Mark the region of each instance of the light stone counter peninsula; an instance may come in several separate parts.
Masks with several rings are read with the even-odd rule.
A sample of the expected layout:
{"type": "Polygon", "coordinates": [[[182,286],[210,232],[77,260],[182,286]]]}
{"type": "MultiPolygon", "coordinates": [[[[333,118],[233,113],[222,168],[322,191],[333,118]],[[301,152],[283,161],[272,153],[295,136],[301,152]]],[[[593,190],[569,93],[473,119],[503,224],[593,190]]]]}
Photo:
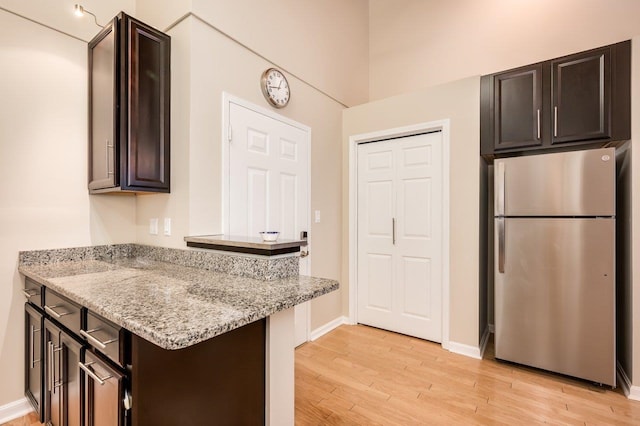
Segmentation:
{"type": "Polygon", "coordinates": [[[212,339],[256,321],[266,319],[265,378],[266,395],[265,424],[293,424],[293,360],[294,306],[338,289],[338,281],[298,275],[298,256],[274,258],[225,254],[202,250],[182,250],[130,244],[65,249],[21,252],[19,256],[19,271],[28,278],[50,289],[164,350],[175,351],[187,348],[212,339]]]}

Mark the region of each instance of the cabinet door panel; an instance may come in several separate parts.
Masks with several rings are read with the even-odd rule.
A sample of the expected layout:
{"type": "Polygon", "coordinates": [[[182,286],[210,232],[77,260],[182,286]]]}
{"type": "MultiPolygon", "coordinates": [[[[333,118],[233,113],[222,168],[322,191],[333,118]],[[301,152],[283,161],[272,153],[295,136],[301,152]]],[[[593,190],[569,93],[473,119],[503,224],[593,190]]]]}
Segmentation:
{"type": "Polygon", "coordinates": [[[44,334],[45,364],[45,370],[44,368],[46,387],[45,396],[45,423],[48,425],[57,426],[62,425],[62,406],[61,391],[58,385],[61,375],[59,359],[60,347],[60,329],[48,320],[45,320],[44,334]]]}
{"type": "Polygon", "coordinates": [[[80,426],[82,417],[81,398],[82,392],[79,368],[78,365],[81,360],[82,352],[82,345],[65,333],[61,331],[60,344],[61,350],[59,360],[61,373],[60,380],[62,395],[61,395],[63,411],[62,412],[63,424],[66,426],[80,426]]]}
{"type": "Polygon", "coordinates": [[[43,421],[42,400],[43,391],[42,370],[42,354],[43,315],[28,304],[25,304],[25,389],[25,394],[28,398],[37,414],[40,421],[43,421]]]}
{"type": "Polygon", "coordinates": [[[553,113],[552,124],[552,144],[594,139],[609,138],[610,134],[610,74],[610,48],[606,48],[583,54],[576,55],[552,62],[553,113]]]}
{"type": "Polygon", "coordinates": [[[123,415],[124,411],[121,403],[123,395],[123,376],[118,372],[110,367],[96,356],[88,351],[85,358],[85,366],[95,374],[95,378],[85,373],[85,426],[117,426],[123,424],[123,415]]]}
{"type": "Polygon", "coordinates": [[[127,98],[129,102],[128,111],[128,121],[127,186],[165,189],[169,188],[169,100],[170,92],[169,57],[167,53],[169,48],[169,40],[167,36],[131,18],[125,17],[129,42],[128,60],[130,68],[127,98]]]}
{"type": "Polygon", "coordinates": [[[495,108],[494,127],[494,146],[496,150],[541,145],[542,141],[541,127],[542,91],[542,64],[537,64],[526,68],[499,74],[494,77],[494,104],[495,108]]]}
{"type": "Polygon", "coordinates": [[[114,22],[102,32],[89,44],[89,102],[90,106],[89,129],[89,189],[96,189],[108,188],[116,186],[117,166],[116,158],[117,154],[116,113],[117,97],[115,93],[117,60],[116,53],[117,27],[114,22]]]}

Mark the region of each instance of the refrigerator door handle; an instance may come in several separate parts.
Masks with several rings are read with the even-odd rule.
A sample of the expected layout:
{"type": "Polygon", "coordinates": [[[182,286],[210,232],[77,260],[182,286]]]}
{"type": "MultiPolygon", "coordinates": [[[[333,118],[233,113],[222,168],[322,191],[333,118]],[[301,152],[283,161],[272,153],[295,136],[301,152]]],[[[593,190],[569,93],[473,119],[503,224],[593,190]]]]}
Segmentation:
{"type": "Polygon", "coordinates": [[[498,185],[496,197],[496,205],[495,207],[497,216],[504,216],[505,212],[505,166],[504,162],[498,162],[497,167],[497,179],[498,185]]]}
{"type": "Polygon", "coordinates": [[[497,218],[496,222],[498,233],[498,273],[504,273],[505,261],[505,219],[501,217],[502,218],[497,218]]]}

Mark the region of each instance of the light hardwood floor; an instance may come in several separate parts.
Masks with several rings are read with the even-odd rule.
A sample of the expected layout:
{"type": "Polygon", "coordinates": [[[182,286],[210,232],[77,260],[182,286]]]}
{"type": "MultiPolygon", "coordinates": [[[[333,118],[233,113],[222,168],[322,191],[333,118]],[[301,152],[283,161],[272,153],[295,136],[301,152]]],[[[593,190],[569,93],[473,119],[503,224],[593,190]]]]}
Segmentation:
{"type": "MultiPolygon", "coordinates": [[[[369,327],[359,326],[342,326],[314,342],[307,343],[296,350],[296,426],[319,425],[527,425],[545,424],[564,425],[640,425],[640,402],[626,400],[619,388],[613,391],[596,387],[586,382],[494,360],[491,342],[483,360],[477,360],[445,351],[437,344],[369,327]]],[[[2,426],[40,426],[33,414],[2,426]]]]}
{"type": "Polygon", "coordinates": [[[477,360],[445,351],[437,344],[373,328],[359,326],[342,326],[314,342],[307,343],[296,350],[296,425],[471,425],[475,424],[534,425],[538,424],[603,425],[640,425],[640,402],[627,400],[619,389],[609,390],[596,387],[586,382],[494,360],[492,342],[483,360],[477,360]]]}
{"type": "Polygon", "coordinates": [[[1,425],[0,426],[42,426],[37,417],[35,413],[31,413],[25,416],[8,422],[1,425]]]}

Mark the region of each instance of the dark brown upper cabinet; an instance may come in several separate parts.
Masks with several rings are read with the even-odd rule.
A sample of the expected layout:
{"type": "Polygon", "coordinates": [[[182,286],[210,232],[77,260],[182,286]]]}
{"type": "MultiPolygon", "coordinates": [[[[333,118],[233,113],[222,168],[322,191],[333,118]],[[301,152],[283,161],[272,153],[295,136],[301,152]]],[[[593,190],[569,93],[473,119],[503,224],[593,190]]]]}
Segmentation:
{"type": "Polygon", "coordinates": [[[120,192],[170,192],[170,37],[163,33],[121,12],[89,44],[89,193],[120,192]]]}
{"type": "Polygon", "coordinates": [[[537,64],[497,75],[494,82],[494,104],[497,108],[495,120],[495,146],[499,149],[504,149],[537,146],[541,145],[542,75],[542,68],[541,64],[537,64]]]}
{"type": "Polygon", "coordinates": [[[522,152],[545,150],[560,150],[599,147],[610,143],[628,140],[630,136],[630,41],[616,44],[568,56],[482,77],[481,86],[481,155],[489,158],[503,156],[516,155],[522,152]]]}

